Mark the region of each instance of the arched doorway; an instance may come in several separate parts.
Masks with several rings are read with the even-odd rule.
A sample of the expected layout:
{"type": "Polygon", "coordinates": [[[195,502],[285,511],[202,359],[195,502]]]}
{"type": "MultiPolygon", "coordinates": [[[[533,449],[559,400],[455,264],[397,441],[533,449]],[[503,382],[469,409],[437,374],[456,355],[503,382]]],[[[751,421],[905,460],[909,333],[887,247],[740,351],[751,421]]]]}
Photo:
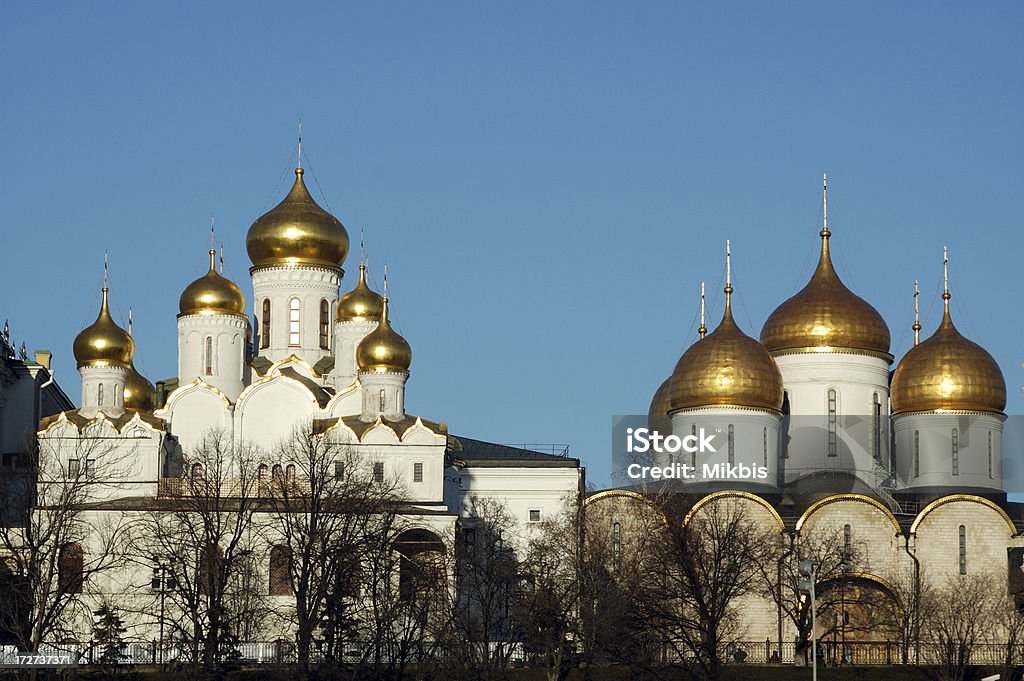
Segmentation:
{"type": "Polygon", "coordinates": [[[895,643],[899,636],[899,614],[901,610],[899,599],[885,581],[870,575],[844,575],[818,584],[816,594],[817,598],[818,638],[827,664],[891,663],[899,658],[898,647],[895,643]]]}

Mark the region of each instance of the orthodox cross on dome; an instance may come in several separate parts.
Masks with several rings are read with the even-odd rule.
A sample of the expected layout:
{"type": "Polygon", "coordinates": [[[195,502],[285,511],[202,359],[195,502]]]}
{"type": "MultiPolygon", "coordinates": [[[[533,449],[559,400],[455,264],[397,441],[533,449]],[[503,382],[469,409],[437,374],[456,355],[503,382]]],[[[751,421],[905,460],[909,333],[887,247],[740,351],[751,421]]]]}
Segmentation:
{"type": "Polygon", "coordinates": [[[366,265],[365,242],[365,237],[364,228],[360,226],[360,260],[361,264],[366,265]]]}
{"type": "Polygon", "coordinates": [[[128,316],[127,331],[129,335],[132,335],[133,327],[133,308],[130,304],[129,309],[128,316]]]}
{"type": "Polygon", "coordinates": [[[211,213],[211,233],[210,231],[211,239],[211,248],[216,248],[215,227],[215,217],[214,213],[211,213]]]}
{"type": "Polygon", "coordinates": [[[920,341],[920,332],[922,327],[919,320],[919,284],[918,280],[915,280],[914,301],[914,308],[915,320],[912,327],[914,334],[914,346],[918,345],[920,341]]]}
{"type": "Polygon", "coordinates": [[[706,336],[707,330],[705,323],[705,282],[701,281],[700,306],[700,325],[698,330],[700,339],[702,339],[706,336]]]}
{"type": "Polygon", "coordinates": [[[951,297],[949,289],[948,264],[948,247],[944,246],[944,256],[943,260],[944,274],[944,291],[942,296],[944,303],[945,312],[948,314],[949,308],[949,301],[951,297]]]}
{"type": "Polygon", "coordinates": [[[297,157],[297,167],[300,168],[302,167],[302,162],[301,158],[302,152],[302,126],[301,115],[298,119],[298,134],[297,157]]]}
{"type": "Polygon", "coordinates": [[[731,241],[727,239],[726,248],[726,285],[724,291],[726,295],[726,305],[729,307],[731,295],[733,291],[731,283],[731,241]]]}
{"type": "Polygon", "coordinates": [[[827,174],[823,173],[823,227],[820,235],[824,238],[829,238],[830,233],[827,222],[827,174]]]}
{"type": "Polygon", "coordinates": [[[109,288],[108,258],[108,251],[106,250],[104,251],[103,272],[103,288],[105,289],[109,288]]]}

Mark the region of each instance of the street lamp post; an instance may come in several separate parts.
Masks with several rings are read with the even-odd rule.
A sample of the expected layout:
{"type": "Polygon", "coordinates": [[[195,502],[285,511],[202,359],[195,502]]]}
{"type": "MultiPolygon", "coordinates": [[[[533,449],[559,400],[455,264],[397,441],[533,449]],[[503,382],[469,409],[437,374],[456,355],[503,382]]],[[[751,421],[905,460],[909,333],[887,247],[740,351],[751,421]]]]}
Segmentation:
{"type": "Polygon", "coordinates": [[[168,590],[175,588],[176,583],[168,568],[158,561],[153,569],[153,576],[151,582],[151,588],[159,592],[159,636],[158,645],[159,649],[158,662],[161,666],[164,664],[164,633],[165,611],[165,598],[168,590]]]}
{"type": "Polygon", "coordinates": [[[808,560],[801,560],[798,565],[798,569],[800,574],[799,590],[809,595],[811,606],[811,636],[812,658],[812,681],[816,681],[817,677],[817,642],[816,609],[815,580],[813,562],[808,560]]]}

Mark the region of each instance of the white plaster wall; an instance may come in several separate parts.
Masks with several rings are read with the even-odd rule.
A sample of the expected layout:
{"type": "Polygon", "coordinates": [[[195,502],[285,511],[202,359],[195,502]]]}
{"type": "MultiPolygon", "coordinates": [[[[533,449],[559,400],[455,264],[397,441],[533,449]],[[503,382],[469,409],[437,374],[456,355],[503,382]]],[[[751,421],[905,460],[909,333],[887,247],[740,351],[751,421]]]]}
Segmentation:
{"type": "Polygon", "coordinates": [[[244,388],[247,318],[233,315],[204,315],[178,316],[178,374],[179,384],[183,385],[198,378],[222,391],[230,401],[235,401],[244,388]],[[207,374],[206,369],[205,346],[207,337],[212,337],[214,350],[213,373],[207,374]]]}
{"type": "Polygon", "coordinates": [[[969,415],[922,413],[898,415],[893,418],[896,441],[896,467],[901,486],[908,488],[940,486],[986,488],[998,491],[1002,490],[1001,440],[1004,416],[989,414],[973,414],[969,415]],[[953,475],[952,434],[953,428],[958,430],[957,474],[953,475]],[[915,447],[920,460],[915,468],[915,447]],[[991,434],[991,466],[990,461],[990,447],[989,434],[991,434]]]}

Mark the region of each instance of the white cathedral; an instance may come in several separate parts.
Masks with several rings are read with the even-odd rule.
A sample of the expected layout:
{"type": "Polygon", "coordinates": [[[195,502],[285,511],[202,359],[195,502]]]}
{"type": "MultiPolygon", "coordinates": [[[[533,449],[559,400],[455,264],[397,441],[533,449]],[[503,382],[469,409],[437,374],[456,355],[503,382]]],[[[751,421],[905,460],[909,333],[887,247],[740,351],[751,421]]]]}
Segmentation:
{"type": "MultiPolygon", "coordinates": [[[[182,454],[200,445],[210,432],[226,433],[232,443],[250,443],[269,450],[303,423],[354,449],[376,477],[394,480],[406,496],[401,523],[421,540],[452,552],[457,522],[472,515],[480,499],[498,500],[526,534],[532,526],[557,515],[583,492],[584,472],[578,459],[449,434],[447,423],[409,414],[405,399],[412,361],[411,345],[389,323],[387,298],[370,289],[365,264],[360,264],[355,284],[342,296],[341,287],[350,240],[344,225],[312,199],[299,166],[287,197],[252,224],[245,239],[251,266],[254,324],[249,323],[246,297],[238,286],[217,271],[215,250],[210,250],[209,271],[183,288],[177,317],[178,375],[155,386],[135,369],[133,337],[112,318],[105,285],[97,320],[74,339],[74,354],[81,376],[81,406],[44,418],[39,427],[40,446],[56,452],[67,475],[76,476],[97,463],[81,452],[84,438],[101,438],[125,453],[129,463],[113,483],[97,484],[90,497],[89,513],[101,524],[103,515],[155,509],[182,476],[203,473],[181,469],[182,454]]],[[[129,566],[97,577],[82,591],[100,596],[136,589],[149,581],[148,566],[129,566]]],[[[259,476],[294,476],[294,466],[283,460],[272,468],[261,464],[259,476]]],[[[136,620],[130,638],[153,639],[155,622],[136,620]]],[[[80,563],[89,561],[88,543],[71,553],[80,563]]],[[[82,622],[82,640],[89,640],[88,622],[82,622]]]]}

